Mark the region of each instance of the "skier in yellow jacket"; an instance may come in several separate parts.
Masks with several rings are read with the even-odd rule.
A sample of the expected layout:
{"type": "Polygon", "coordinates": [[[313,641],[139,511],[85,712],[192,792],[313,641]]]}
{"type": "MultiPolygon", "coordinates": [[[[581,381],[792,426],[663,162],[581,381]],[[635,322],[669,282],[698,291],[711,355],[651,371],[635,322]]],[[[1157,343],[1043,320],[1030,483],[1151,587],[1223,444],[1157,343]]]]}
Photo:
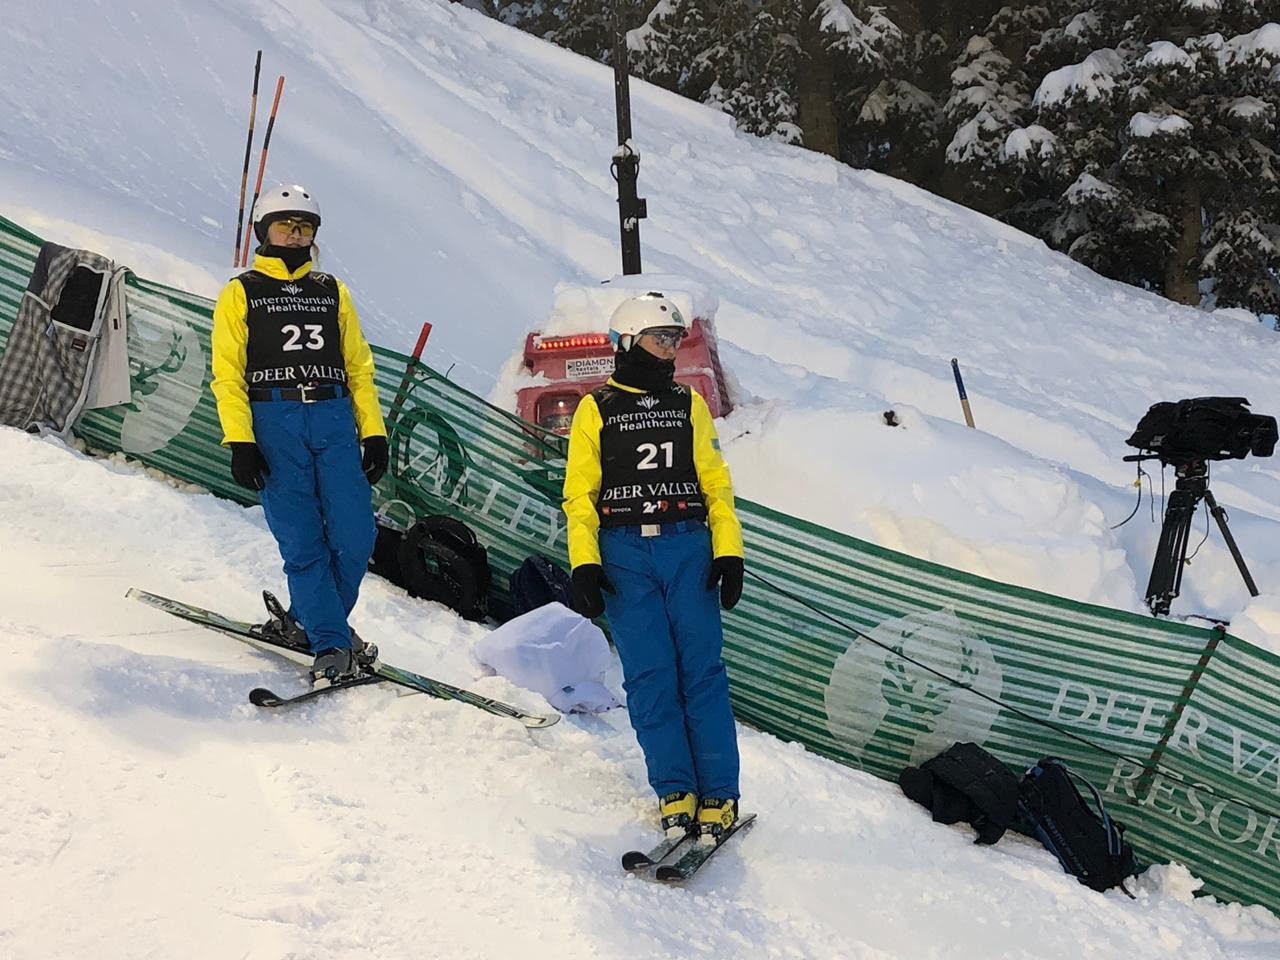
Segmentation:
{"type": "Polygon", "coordinates": [[[374,362],[346,286],[333,276],[312,270],[312,243],[321,220],[318,203],[303,186],[281,185],[263,194],[253,209],[253,225],[259,244],[251,269],[229,281],[215,304],[212,338],[212,383],[225,444],[232,448],[232,476],[239,485],[258,491],[266,518],[280,549],[290,593],[291,610],[263,629],[294,645],[308,644],[315,657],[312,680],[333,682],[357,674],[363,647],[348,624],[376,537],[370,491],[388,466],[388,444],[374,380],[374,362]]]}
{"type": "Polygon", "coordinates": [[[662,829],[670,835],[697,831],[702,842],[715,842],[738,818],[739,756],[722,650],[720,607],[731,609],[739,600],[743,584],[743,544],[730,479],[707,405],[698,392],[674,381],[674,357],[689,324],[673,302],[658,292],[623,302],[610,318],[610,336],[617,350],[614,374],[606,384],[581,400],[571,427],[564,496],[575,603],[580,613],[593,618],[605,611],[623,668],[629,715],[646,760],[649,781],[658,797],[662,829]]]}

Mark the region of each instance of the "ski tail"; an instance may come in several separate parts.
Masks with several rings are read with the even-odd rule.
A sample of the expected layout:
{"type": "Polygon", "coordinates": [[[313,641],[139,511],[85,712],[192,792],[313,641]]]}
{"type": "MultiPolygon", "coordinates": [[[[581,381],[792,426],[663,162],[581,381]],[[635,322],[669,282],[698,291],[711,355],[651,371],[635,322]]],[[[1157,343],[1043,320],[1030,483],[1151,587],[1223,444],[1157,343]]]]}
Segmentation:
{"type": "Polygon", "coordinates": [[[648,851],[632,850],[622,854],[622,868],[630,873],[646,869],[657,865],[674,854],[677,849],[693,838],[693,833],[687,833],[677,836],[664,838],[661,842],[648,851]]]}
{"type": "Polygon", "coordinates": [[[365,674],[320,687],[292,696],[281,696],[266,688],[256,688],[249,692],[249,701],[256,706],[268,708],[288,707],[315,699],[323,695],[348,688],[383,682],[383,678],[369,674],[365,674]]]}

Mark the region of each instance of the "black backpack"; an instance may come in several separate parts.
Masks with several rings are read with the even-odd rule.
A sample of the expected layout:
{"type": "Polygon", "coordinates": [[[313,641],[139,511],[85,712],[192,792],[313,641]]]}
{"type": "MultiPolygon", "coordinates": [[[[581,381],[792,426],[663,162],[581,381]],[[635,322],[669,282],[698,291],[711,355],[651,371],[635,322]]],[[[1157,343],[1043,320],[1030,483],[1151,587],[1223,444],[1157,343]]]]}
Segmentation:
{"type": "Polygon", "coordinates": [[[512,598],[513,616],[518,616],[552,602],[559,602],[572,610],[572,582],[569,574],[548,558],[539,553],[528,557],[511,575],[509,582],[512,598]]]}
{"type": "Polygon", "coordinates": [[[1088,781],[1076,774],[1059,758],[1045,757],[1027,771],[1019,785],[1018,813],[1023,826],[1057,857],[1064,870],[1092,889],[1102,891],[1118,885],[1128,893],[1122,881],[1138,872],[1132,847],[1124,840],[1124,826],[1110,817],[1097,790],[1088,781]],[[1087,804],[1073,781],[1073,777],[1087,786],[1097,804],[1097,813],[1087,804]]]}
{"type": "Polygon", "coordinates": [[[443,603],[469,620],[482,620],[486,616],[488,591],[491,579],[486,550],[477,540],[473,531],[458,519],[442,515],[433,515],[418,520],[405,532],[379,522],[378,536],[370,566],[371,570],[404,588],[413,596],[443,603]]]}

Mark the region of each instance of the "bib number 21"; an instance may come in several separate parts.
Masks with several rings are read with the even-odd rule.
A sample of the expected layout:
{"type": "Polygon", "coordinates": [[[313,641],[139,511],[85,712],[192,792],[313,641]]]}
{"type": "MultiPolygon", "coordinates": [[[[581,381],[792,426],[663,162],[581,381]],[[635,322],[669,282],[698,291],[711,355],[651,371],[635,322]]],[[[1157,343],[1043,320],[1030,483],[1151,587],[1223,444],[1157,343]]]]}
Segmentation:
{"type": "Polygon", "coordinates": [[[657,462],[660,449],[665,456],[665,467],[670,469],[673,465],[673,457],[674,443],[670,441],[659,444],[647,443],[639,444],[636,449],[641,458],[637,464],[636,469],[641,470],[659,469],[662,465],[657,462]]]}

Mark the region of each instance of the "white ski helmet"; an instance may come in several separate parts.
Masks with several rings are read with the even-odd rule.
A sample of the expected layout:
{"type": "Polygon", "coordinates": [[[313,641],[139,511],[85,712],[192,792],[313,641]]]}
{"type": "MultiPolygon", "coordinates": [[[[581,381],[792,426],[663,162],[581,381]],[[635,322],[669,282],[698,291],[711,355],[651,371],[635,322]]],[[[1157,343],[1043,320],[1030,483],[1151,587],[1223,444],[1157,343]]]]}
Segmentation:
{"type": "Polygon", "coordinates": [[[616,308],[610,319],[609,334],[611,340],[617,350],[626,351],[630,349],[636,337],[644,331],[654,328],[679,328],[687,334],[690,328],[690,323],[672,301],[659,292],[650,292],[625,301],[616,308]]]}
{"type": "Polygon", "coordinates": [[[320,209],[316,200],[305,187],[297,184],[279,184],[261,195],[255,204],[253,210],[253,222],[255,234],[260,242],[265,242],[267,229],[272,221],[291,215],[304,216],[313,221],[318,229],[321,221],[320,209]]]}

